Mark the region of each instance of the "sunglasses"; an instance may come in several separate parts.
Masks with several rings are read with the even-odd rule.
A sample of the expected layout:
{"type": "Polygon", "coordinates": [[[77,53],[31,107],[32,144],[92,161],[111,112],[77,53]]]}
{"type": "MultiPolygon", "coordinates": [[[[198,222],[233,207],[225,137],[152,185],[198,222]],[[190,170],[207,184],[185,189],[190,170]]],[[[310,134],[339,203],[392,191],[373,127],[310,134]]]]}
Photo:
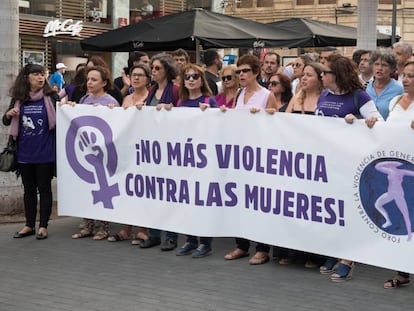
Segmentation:
{"type": "Polygon", "coordinates": [[[228,76],[222,76],[222,78],[221,78],[223,82],[227,81],[231,81],[232,80],[232,76],[230,75],[226,75],[228,76]]]}
{"type": "Polygon", "coordinates": [[[277,86],[278,85],[282,83],[279,81],[269,81],[269,85],[273,86],[277,86]]]}
{"type": "Polygon", "coordinates": [[[185,74],[184,77],[185,80],[190,80],[192,78],[194,80],[198,80],[200,78],[200,74],[196,73],[192,73],[194,74],[185,74]]]}
{"type": "Polygon", "coordinates": [[[303,66],[304,65],[300,63],[296,63],[291,66],[299,68],[303,66]]]}
{"type": "Polygon", "coordinates": [[[162,69],[162,67],[160,66],[151,66],[151,70],[153,70],[158,71],[162,69]]]}
{"type": "Polygon", "coordinates": [[[241,73],[247,73],[253,70],[250,68],[244,68],[242,69],[235,70],[235,73],[239,75],[241,73]]]}
{"type": "Polygon", "coordinates": [[[134,73],[130,76],[133,78],[147,77],[146,76],[146,74],[140,73],[134,73]]]}

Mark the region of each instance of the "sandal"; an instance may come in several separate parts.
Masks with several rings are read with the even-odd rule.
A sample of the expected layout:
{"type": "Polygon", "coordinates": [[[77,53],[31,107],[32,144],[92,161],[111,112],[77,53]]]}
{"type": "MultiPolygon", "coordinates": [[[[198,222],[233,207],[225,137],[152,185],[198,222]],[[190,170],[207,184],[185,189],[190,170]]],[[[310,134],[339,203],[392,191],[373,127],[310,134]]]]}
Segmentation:
{"type": "Polygon", "coordinates": [[[136,238],[134,238],[131,242],[132,245],[139,245],[137,246],[141,245],[141,244],[144,240],[148,240],[149,238],[145,233],[140,231],[140,232],[137,233],[136,238]]]}
{"type": "Polygon", "coordinates": [[[113,235],[111,235],[106,239],[110,242],[116,242],[120,241],[129,240],[130,238],[126,231],[122,230],[121,231],[113,235]]]}
{"type": "Polygon", "coordinates": [[[409,278],[405,278],[401,276],[397,275],[392,279],[390,279],[384,282],[384,286],[383,284],[384,289],[395,288],[402,287],[407,285],[410,283],[410,279],[409,278]]]}
{"type": "Polygon", "coordinates": [[[292,263],[293,262],[293,258],[285,257],[287,258],[280,258],[278,262],[281,265],[288,265],[292,263]]]}
{"type": "Polygon", "coordinates": [[[107,239],[109,235],[110,234],[106,231],[99,231],[93,236],[93,240],[100,240],[107,239]]]}
{"type": "Polygon", "coordinates": [[[77,239],[93,236],[93,232],[87,229],[82,229],[81,231],[72,235],[72,239],[77,239]]]}
{"type": "Polygon", "coordinates": [[[325,262],[320,268],[320,273],[323,274],[332,274],[334,271],[339,261],[337,258],[328,258],[325,262]]]}
{"type": "Polygon", "coordinates": [[[251,259],[250,257],[249,264],[252,265],[260,265],[268,262],[270,258],[269,257],[268,253],[264,252],[262,252],[258,251],[251,259]]]}
{"type": "Polygon", "coordinates": [[[250,256],[249,255],[248,251],[245,251],[241,249],[237,248],[236,249],[226,254],[224,257],[225,260],[234,260],[246,257],[250,256]]]}
{"type": "Polygon", "coordinates": [[[353,271],[354,267],[354,263],[352,261],[350,264],[344,263],[346,262],[341,261],[338,266],[334,273],[330,276],[331,281],[336,282],[341,282],[346,281],[352,278],[353,271]]]}

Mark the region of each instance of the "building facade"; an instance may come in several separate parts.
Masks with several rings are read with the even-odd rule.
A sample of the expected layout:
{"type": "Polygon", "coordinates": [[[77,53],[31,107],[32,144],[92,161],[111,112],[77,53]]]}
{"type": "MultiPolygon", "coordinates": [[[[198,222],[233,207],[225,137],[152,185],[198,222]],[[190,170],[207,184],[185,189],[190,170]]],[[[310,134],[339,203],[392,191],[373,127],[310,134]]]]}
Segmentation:
{"type": "MultiPolygon", "coordinates": [[[[295,17],[300,17],[316,19],[322,21],[356,27],[358,24],[358,14],[357,12],[358,0],[223,0],[226,14],[234,15],[239,17],[248,18],[265,23],[295,17]]],[[[396,0],[396,23],[396,28],[397,34],[401,36],[402,40],[406,41],[414,45],[414,0],[396,0]]],[[[391,35],[392,25],[393,0],[378,0],[377,21],[377,28],[381,31],[391,35]]]]}

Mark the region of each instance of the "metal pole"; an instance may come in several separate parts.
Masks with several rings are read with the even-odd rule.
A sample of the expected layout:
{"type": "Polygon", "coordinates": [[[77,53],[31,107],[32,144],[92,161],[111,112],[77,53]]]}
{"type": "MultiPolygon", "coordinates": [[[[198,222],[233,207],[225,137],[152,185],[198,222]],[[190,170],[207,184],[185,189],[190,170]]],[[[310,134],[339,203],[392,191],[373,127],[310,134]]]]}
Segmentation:
{"type": "Polygon", "coordinates": [[[397,0],[393,0],[392,5],[392,26],[391,41],[392,46],[396,41],[396,28],[397,10],[397,0]]]}

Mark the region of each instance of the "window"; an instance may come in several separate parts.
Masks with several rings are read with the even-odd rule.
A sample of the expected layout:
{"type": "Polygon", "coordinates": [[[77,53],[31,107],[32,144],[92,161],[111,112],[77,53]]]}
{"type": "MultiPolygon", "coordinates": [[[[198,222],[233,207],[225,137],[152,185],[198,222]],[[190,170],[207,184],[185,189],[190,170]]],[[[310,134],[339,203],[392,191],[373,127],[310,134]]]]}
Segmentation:
{"type": "MultiPolygon", "coordinates": [[[[379,0],[379,4],[393,4],[393,0],[379,0]]],[[[401,4],[401,0],[398,0],[396,1],[398,6],[399,5],[401,4]]]]}
{"type": "Polygon", "coordinates": [[[296,6],[297,5],[314,5],[314,0],[297,0],[296,6]]]}
{"type": "Polygon", "coordinates": [[[328,4],[336,4],[337,1],[335,0],[319,0],[319,4],[321,5],[328,4]]]}
{"type": "Polygon", "coordinates": [[[257,0],[257,7],[273,7],[273,0],[257,0]]]}

